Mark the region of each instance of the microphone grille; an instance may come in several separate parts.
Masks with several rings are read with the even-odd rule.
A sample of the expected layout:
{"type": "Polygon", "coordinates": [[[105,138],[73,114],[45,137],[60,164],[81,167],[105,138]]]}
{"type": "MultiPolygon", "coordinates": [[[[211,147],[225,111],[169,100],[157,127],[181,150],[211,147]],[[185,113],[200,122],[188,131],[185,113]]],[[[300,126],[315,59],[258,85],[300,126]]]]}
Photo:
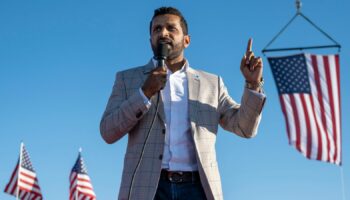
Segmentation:
{"type": "Polygon", "coordinates": [[[160,59],[166,59],[166,56],[167,58],[169,53],[168,44],[166,43],[161,42],[159,43],[158,44],[157,49],[157,53],[156,57],[160,59]]]}

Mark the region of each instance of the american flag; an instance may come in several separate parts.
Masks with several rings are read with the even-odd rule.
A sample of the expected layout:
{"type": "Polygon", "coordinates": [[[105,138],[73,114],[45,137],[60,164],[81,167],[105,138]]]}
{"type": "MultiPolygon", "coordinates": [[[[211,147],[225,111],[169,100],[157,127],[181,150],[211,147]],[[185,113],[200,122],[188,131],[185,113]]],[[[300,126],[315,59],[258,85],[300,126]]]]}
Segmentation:
{"type": "Polygon", "coordinates": [[[318,160],[333,163],[337,165],[341,165],[341,115],[340,92],[340,76],[339,55],[325,55],[299,54],[282,57],[270,57],[268,58],[277,87],[283,113],[285,118],[289,143],[295,147],[300,152],[309,159],[318,160]]]}
{"type": "Polygon", "coordinates": [[[24,144],[22,142],[21,146],[20,159],[19,159],[15,168],[11,176],[10,180],[6,186],[4,192],[17,197],[22,200],[41,200],[43,199],[39,185],[36,173],[33,167],[28,153],[25,148],[24,144]]]}
{"type": "Polygon", "coordinates": [[[89,177],[87,173],[87,170],[80,152],[79,153],[78,157],[71,171],[70,178],[70,200],[96,200],[96,196],[93,190],[93,188],[89,177]]]}

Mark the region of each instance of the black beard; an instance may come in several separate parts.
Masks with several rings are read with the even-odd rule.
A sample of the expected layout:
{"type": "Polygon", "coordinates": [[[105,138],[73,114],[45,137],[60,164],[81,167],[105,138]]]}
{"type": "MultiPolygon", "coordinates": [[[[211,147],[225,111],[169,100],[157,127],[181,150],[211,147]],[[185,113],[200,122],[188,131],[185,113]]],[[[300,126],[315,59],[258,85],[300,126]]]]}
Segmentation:
{"type": "MultiPolygon", "coordinates": [[[[183,43],[179,44],[177,44],[171,43],[173,44],[169,44],[169,53],[167,59],[168,60],[172,60],[178,57],[179,56],[180,56],[184,49],[185,48],[183,43]]],[[[154,55],[157,55],[155,54],[159,51],[157,51],[157,46],[159,45],[153,45],[152,43],[152,50],[154,55]]]]}
{"type": "Polygon", "coordinates": [[[183,50],[183,47],[180,52],[180,50],[174,51],[172,51],[172,49],[169,50],[169,54],[167,58],[167,59],[172,60],[180,56],[183,50]]]}

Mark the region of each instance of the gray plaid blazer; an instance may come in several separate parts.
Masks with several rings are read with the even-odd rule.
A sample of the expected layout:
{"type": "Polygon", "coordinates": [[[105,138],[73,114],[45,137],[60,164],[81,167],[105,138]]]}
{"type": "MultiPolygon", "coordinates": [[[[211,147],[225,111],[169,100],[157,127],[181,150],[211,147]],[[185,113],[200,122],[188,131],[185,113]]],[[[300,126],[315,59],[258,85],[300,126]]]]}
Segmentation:
{"type": "MultiPolygon", "coordinates": [[[[256,131],[260,121],[261,113],[265,99],[246,89],[241,100],[241,104],[237,104],[228,94],[227,90],[219,76],[196,70],[188,67],[187,73],[189,92],[189,115],[192,133],[196,150],[196,154],[201,182],[208,200],[215,199],[223,199],[220,175],[216,158],[215,142],[219,124],[226,130],[234,133],[240,136],[249,138],[256,135],[256,131]]],[[[114,143],[127,134],[128,134],[128,141],[127,148],[124,160],[124,166],[118,199],[127,199],[130,187],[132,175],[135,169],[141,154],[141,150],[155,112],[156,94],[151,99],[152,105],[147,107],[139,91],[140,88],[154,67],[151,60],[147,65],[123,71],[117,73],[115,83],[105,111],[100,124],[100,131],[103,138],[109,144],[114,143]]],[[[160,96],[159,109],[155,122],[144,151],[143,157],[134,179],[134,183],[130,199],[141,200],[152,200],[155,194],[160,176],[163,148],[165,139],[165,117],[162,99],[160,96]]]]}

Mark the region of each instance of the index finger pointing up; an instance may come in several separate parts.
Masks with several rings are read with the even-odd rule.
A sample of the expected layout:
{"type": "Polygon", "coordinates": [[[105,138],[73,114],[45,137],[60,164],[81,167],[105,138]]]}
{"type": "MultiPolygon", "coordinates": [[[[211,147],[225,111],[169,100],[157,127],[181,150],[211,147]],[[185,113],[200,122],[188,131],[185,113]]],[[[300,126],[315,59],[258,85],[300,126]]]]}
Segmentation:
{"type": "Polygon", "coordinates": [[[253,39],[251,38],[249,38],[246,52],[248,53],[248,52],[252,51],[252,47],[253,39]]]}

